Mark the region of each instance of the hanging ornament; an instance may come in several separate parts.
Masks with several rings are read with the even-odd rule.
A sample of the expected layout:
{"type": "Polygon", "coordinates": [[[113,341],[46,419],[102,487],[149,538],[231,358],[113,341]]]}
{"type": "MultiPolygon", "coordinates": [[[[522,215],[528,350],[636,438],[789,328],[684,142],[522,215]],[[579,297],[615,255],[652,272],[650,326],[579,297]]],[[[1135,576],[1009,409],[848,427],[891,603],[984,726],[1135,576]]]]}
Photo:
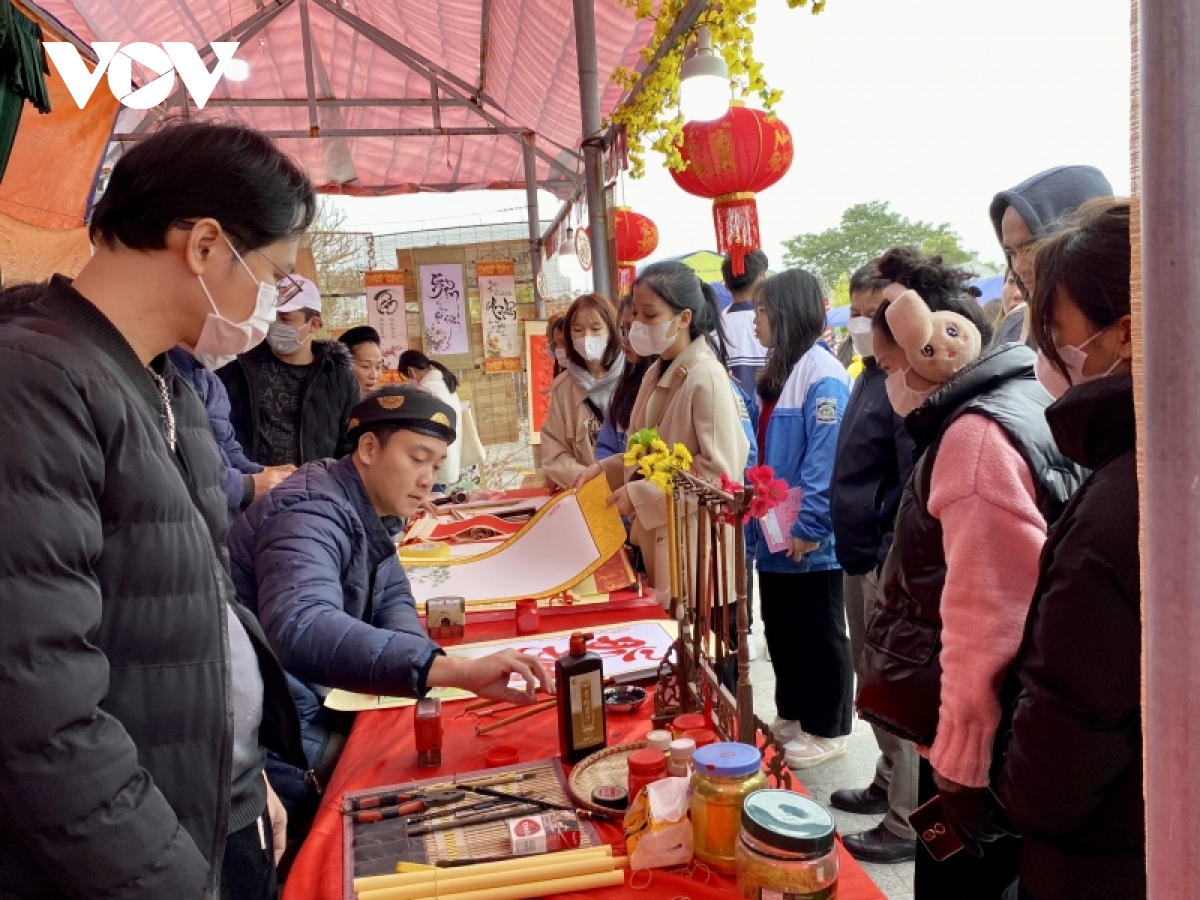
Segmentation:
{"type": "Polygon", "coordinates": [[[636,268],[635,263],[647,257],[657,249],[659,238],[658,230],[654,222],[644,215],[623,206],[614,209],[616,254],[618,261],[618,297],[624,297],[631,289],[636,276],[636,268]]]}
{"type": "Polygon", "coordinates": [[[744,256],[762,247],[755,195],[780,180],[788,171],[793,160],[792,138],[786,125],[775,116],[747,108],[739,101],[734,101],[725,117],[709,122],[690,122],[684,125],[680,153],[687,166],[681,171],[669,170],[672,178],[685,192],[712,199],[718,251],[730,257],[733,274],[744,274],[744,256]]]}

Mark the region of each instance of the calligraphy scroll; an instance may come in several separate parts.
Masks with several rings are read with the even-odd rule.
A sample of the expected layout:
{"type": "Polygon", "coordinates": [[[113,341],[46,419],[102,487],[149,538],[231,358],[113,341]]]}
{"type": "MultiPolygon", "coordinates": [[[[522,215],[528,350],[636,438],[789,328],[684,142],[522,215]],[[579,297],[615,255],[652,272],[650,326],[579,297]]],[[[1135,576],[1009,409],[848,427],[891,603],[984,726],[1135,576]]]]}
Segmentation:
{"type": "Polygon", "coordinates": [[[520,340],[515,279],[515,265],[513,260],[479,260],[475,262],[481,313],[484,348],[484,372],[490,374],[521,371],[520,340]]]}
{"type": "Polygon", "coordinates": [[[386,370],[393,372],[397,370],[399,357],[409,347],[405,307],[404,274],[401,270],[377,270],[365,272],[364,277],[368,323],[380,334],[383,363],[386,370]]]}
{"type": "Polygon", "coordinates": [[[413,251],[413,256],[418,272],[422,341],[425,354],[451,369],[468,369],[474,365],[466,272],[465,254],[462,248],[420,248],[413,251]]]}

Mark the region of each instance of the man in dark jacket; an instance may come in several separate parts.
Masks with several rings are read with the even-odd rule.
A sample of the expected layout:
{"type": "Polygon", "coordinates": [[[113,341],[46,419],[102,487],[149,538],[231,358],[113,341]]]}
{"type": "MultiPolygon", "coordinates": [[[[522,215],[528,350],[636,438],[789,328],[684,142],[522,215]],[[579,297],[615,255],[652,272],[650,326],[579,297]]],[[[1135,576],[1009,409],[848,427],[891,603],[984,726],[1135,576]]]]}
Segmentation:
{"type": "Polygon", "coordinates": [[[338,341],[319,341],[314,338],[321,325],[321,299],[316,285],[301,276],[293,277],[299,288],[276,309],[276,320],[269,329],[266,341],[217,371],[228,392],[232,424],[237,438],[251,459],[264,466],[299,465],[319,459],[344,456],[352,448],[346,431],[350,409],[361,397],[349,351],[338,341]]]}
{"type": "Polygon", "coordinates": [[[1035,240],[1055,230],[1059,220],[1073,212],[1086,201],[1094,198],[1112,196],[1112,187],[1104,175],[1095,167],[1075,165],[1056,167],[1034,175],[1013,188],[996,193],[988,211],[997,237],[1000,241],[1009,267],[1016,275],[1027,301],[1034,288],[1032,260],[1028,251],[1035,240]]]}
{"type": "MultiPolygon", "coordinates": [[[[384,387],[352,409],[349,428],[357,449],[340,460],[323,460],[302,466],[291,478],[252,505],[232,529],[229,542],[234,580],[240,599],[256,614],[285,667],[304,720],[305,744],[309,764],[318,774],[329,769],[339,742],[332,740],[334,721],[320,703],[331,688],[381,695],[419,697],[435,686],[458,686],[483,696],[518,702],[532,701],[535,687],[548,688],[545,672],[536,658],[508,651],[476,660],[447,658],[423,629],[393,538],[383,519],[412,517],[427,497],[455,433],[455,411],[416,385],[384,387]],[[529,690],[509,689],[509,677],[515,674],[524,679],[529,690]]],[[[310,797],[300,770],[271,761],[267,771],[284,801],[295,807],[310,797]]]]}
{"type": "Polygon", "coordinates": [[[7,429],[0,450],[0,486],[6,501],[0,563],[0,896],[16,898],[268,898],[276,888],[273,862],[261,849],[267,838],[261,744],[302,761],[297,718],[280,668],[254,618],[236,602],[221,546],[226,522],[222,469],[201,401],[175,374],[164,354],[179,343],[239,353],[260,330],[316,204],[304,175],[263,136],[240,127],[192,123],[162,130],[132,148],[117,164],[90,223],[95,252],[74,283],[56,275],[36,302],[0,323],[0,406],[7,429]]]}
{"type": "MultiPolygon", "coordinates": [[[[889,400],[886,389],[887,375],[875,360],[871,344],[871,321],[883,301],[883,291],[888,283],[870,263],[856,271],[850,280],[851,308],[850,331],[864,367],[855,384],[841,426],[832,481],[831,509],[837,556],[844,573],[844,591],[854,666],[860,666],[866,624],[875,607],[879,571],[891,547],[894,522],[902,491],[913,468],[914,444],[889,400]]],[[[855,814],[886,814],[882,822],[872,830],[844,836],[845,848],[858,859],[878,863],[896,863],[914,859],[917,839],[906,818],[916,806],[918,763],[914,745],[882,729],[873,728],[880,752],[874,781],[865,789],[841,789],[831,795],[831,806],[855,814]]]]}
{"type": "Polygon", "coordinates": [[[198,359],[181,347],[175,347],[167,354],[176,372],[197,394],[204,404],[225,472],[224,484],[230,524],[257,496],[264,494],[287,477],[296,468],[291,465],[265,467],[248,459],[234,433],[230,420],[230,405],[224,383],[198,359]]]}

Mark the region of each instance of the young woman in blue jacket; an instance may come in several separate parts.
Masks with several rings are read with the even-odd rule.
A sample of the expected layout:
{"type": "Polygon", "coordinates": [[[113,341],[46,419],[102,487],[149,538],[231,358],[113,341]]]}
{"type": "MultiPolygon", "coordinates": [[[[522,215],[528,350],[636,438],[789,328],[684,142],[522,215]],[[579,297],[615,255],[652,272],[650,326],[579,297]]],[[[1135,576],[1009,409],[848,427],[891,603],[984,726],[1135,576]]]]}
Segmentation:
{"type": "Polygon", "coordinates": [[[755,559],[758,572],[762,614],[776,682],[777,718],[772,730],[783,743],[791,768],[811,768],[843,754],[852,723],[853,673],[842,591],[842,572],[835,556],[829,501],[839,427],[849,397],[850,379],[835,357],[817,343],[825,327],[825,309],[818,279],[804,270],[792,269],[771,277],[758,286],[755,303],[755,325],[758,339],[770,352],[759,378],[758,448],[760,461],[802,494],[799,511],[788,532],[789,546],[772,554],[760,522],[755,521],[755,559]]]}

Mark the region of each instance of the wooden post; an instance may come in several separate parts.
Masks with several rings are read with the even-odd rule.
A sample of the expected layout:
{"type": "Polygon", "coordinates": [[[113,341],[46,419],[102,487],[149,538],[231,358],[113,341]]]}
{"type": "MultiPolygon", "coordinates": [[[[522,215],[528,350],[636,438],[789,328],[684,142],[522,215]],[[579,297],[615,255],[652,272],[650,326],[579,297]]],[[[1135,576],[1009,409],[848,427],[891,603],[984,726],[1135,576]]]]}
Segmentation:
{"type": "Polygon", "coordinates": [[[1196,378],[1192,341],[1200,332],[1200,305],[1195,296],[1200,277],[1200,71],[1200,7],[1192,0],[1142,0],[1139,7],[1140,99],[1141,225],[1140,235],[1144,357],[1141,362],[1143,398],[1142,437],[1145,459],[1142,496],[1145,708],[1144,739],[1145,793],[1147,808],[1148,896],[1168,900],[1200,898],[1200,783],[1196,771],[1200,750],[1200,558],[1195,546],[1200,530],[1200,379],[1196,378]]]}

